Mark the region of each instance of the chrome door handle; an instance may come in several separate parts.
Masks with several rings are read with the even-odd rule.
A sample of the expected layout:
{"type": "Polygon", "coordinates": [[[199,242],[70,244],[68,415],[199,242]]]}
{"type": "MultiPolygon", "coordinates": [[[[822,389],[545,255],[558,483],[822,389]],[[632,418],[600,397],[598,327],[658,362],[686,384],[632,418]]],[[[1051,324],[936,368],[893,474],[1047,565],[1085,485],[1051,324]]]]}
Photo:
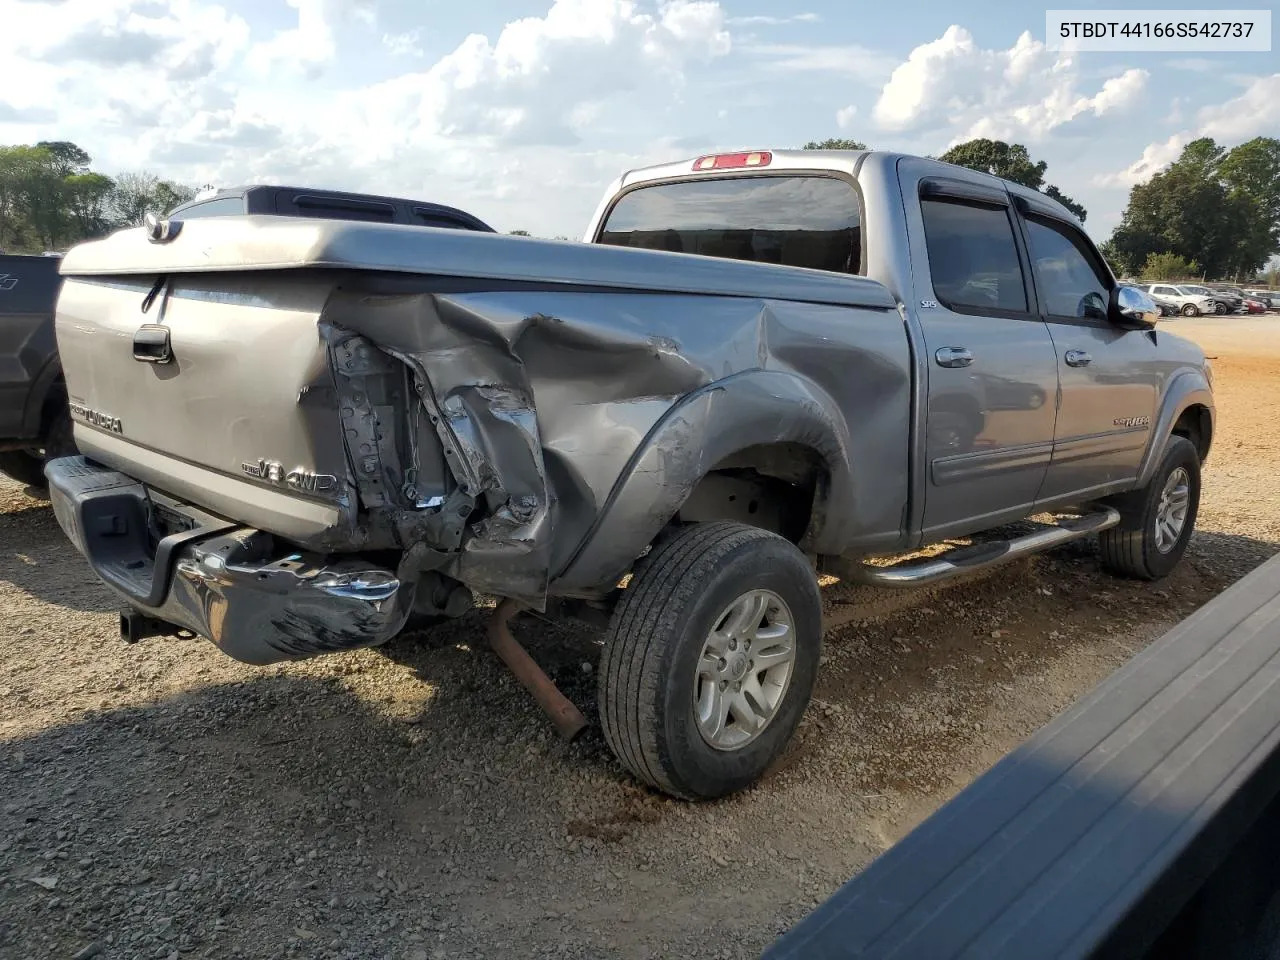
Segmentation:
{"type": "Polygon", "coordinates": [[[166,364],[171,362],[173,358],[169,327],[161,324],[143,324],[135,333],[133,340],[133,356],[136,361],[160,364],[166,364]]]}
{"type": "Polygon", "coordinates": [[[1065,362],[1068,366],[1077,367],[1083,367],[1089,365],[1092,359],[1090,355],[1086,352],[1081,350],[1068,350],[1064,357],[1065,362]]]}
{"type": "Polygon", "coordinates": [[[967,348],[959,347],[941,347],[935,353],[935,360],[941,367],[956,368],[968,367],[973,361],[973,356],[967,348]]]}

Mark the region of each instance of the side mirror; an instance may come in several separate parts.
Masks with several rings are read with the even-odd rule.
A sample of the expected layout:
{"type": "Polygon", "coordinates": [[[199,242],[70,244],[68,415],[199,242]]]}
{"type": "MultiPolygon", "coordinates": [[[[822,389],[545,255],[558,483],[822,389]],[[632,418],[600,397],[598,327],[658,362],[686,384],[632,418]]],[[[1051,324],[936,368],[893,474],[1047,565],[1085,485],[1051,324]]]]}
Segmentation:
{"type": "Polygon", "coordinates": [[[1155,326],[1159,318],[1159,310],[1152,298],[1146,293],[1133,287],[1117,286],[1112,290],[1108,312],[1110,321],[1117,326],[1128,329],[1148,329],[1155,326]]]}

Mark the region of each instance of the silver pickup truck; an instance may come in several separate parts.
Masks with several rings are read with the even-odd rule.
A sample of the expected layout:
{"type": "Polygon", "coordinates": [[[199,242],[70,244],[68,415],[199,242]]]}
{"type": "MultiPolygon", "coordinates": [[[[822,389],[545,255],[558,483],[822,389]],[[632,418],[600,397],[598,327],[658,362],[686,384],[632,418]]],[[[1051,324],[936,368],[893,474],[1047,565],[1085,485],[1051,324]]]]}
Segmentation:
{"type": "Polygon", "coordinates": [[[234,658],[257,664],[385,643],[417,617],[459,616],[478,594],[501,598],[491,631],[496,647],[546,706],[559,694],[521,649],[498,643],[513,607],[597,618],[607,625],[597,687],[602,733],[622,764],[645,783],[682,798],[713,798],[752,784],[787,745],[809,700],[820,658],[822,615],[817,573],[900,587],[935,582],[1095,533],[1104,565],[1121,575],[1159,579],[1180,561],[1192,531],[1215,420],[1210,368],[1199,348],[1155,327],[1155,306],[1143,292],[1119,286],[1071,213],[1038,192],[936,161],[879,152],[766,151],[705,157],[629,173],[611,187],[580,244],[377,224],[256,217],[160,221],[73,249],[65,258],[56,325],[81,456],[52,461],[46,471],[60,524],[123,604],[124,635],[202,634],[234,658]],[[925,558],[900,559],[930,544],[969,537],[974,542],[925,558]]]}

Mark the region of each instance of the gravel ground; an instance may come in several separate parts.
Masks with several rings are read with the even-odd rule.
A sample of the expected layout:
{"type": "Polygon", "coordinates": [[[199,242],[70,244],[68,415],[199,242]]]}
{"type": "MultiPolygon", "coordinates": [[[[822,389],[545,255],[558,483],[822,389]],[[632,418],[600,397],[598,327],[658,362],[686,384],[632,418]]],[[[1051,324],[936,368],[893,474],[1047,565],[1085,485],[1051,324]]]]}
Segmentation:
{"type": "MultiPolygon", "coordinates": [[[[116,640],[115,606],[62,536],[47,506],[0,483],[0,958],[221,958],[754,957],[777,935],[984,769],[1152,639],[1280,548],[1280,481],[1276,475],[1280,317],[1162,323],[1199,340],[1216,359],[1220,420],[1197,534],[1186,563],[1164,583],[1144,586],[1101,575],[1091,542],[1009,566],[981,581],[910,595],[830,584],[825,591],[829,630],[819,689],[795,745],[759,787],[720,803],[690,806],[640,790],[615,765],[596,730],[565,746],[483,644],[483,610],[429,634],[403,638],[387,648],[261,670],[237,665],[201,641],[154,640],[130,647],[116,640]]],[[[595,635],[525,617],[514,629],[570,696],[594,716],[595,635]]]]}

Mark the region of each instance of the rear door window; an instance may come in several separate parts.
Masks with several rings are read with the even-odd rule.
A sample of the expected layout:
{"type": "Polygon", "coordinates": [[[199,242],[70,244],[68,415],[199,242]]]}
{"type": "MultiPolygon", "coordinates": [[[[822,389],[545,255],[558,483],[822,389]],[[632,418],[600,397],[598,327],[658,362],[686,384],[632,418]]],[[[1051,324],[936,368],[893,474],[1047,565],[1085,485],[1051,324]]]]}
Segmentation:
{"type": "Polygon", "coordinates": [[[811,268],[840,273],[859,273],[862,261],[861,208],[858,193],[850,182],[829,176],[778,176],[774,175],[680,181],[643,187],[624,194],[611,209],[599,238],[600,243],[811,268]]]}
{"type": "Polygon", "coordinates": [[[971,313],[1027,313],[1028,305],[1025,283],[1007,208],[973,202],[922,198],[921,205],[930,270],[935,295],[942,304],[954,310],[971,313]]]}

